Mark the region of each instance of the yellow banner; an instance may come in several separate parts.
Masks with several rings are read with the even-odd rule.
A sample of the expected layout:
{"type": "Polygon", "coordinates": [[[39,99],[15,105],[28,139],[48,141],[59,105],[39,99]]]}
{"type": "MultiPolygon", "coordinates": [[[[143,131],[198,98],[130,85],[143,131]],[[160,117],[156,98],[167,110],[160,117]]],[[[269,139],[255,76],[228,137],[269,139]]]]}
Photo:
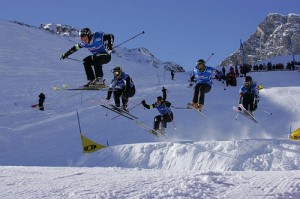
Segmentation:
{"type": "Polygon", "coordinates": [[[259,85],[258,88],[260,90],[262,90],[264,87],[261,85],[259,85]]]}
{"type": "Polygon", "coordinates": [[[297,129],[290,134],[290,139],[293,140],[300,140],[300,128],[297,129]]]}
{"type": "Polygon", "coordinates": [[[87,138],[81,134],[81,136],[83,151],[85,153],[91,153],[103,148],[107,147],[106,146],[99,144],[87,138]]]}

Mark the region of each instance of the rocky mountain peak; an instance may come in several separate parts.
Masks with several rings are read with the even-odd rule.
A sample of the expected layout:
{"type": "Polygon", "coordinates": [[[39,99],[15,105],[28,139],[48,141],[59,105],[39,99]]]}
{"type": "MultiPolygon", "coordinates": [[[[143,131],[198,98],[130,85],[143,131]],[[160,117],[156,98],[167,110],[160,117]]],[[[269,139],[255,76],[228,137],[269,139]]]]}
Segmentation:
{"type": "Polygon", "coordinates": [[[294,54],[300,54],[300,15],[292,13],[286,16],[276,13],[271,13],[266,17],[264,21],[259,24],[254,34],[251,35],[248,40],[243,43],[243,49],[245,57],[243,61],[242,52],[240,48],[238,49],[231,55],[221,62],[220,66],[233,65],[240,65],[244,63],[249,64],[253,64],[262,60],[282,55],[287,55],[291,54],[291,48],[290,43],[292,43],[294,54]]]}
{"type": "Polygon", "coordinates": [[[59,24],[49,23],[47,24],[41,24],[39,28],[50,32],[55,34],[69,36],[73,37],[77,37],[78,35],[79,30],[71,26],[67,25],[59,24]]]}

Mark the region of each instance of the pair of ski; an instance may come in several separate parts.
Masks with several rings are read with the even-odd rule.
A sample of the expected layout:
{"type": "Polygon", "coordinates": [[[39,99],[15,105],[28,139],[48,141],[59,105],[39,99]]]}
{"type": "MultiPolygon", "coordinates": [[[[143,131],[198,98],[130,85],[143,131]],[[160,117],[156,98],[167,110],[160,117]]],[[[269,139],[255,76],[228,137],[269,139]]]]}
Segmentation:
{"type": "Polygon", "coordinates": [[[136,119],[135,124],[147,132],[152,134],[159,138],[162,137],[162,136],[166,138],[165,132],[166,133],[164,129],[161,129],[155,130],[146,124],[142,121],[139,121],[137,120],[136,119]]]}
{"type": "MultiPolygon", "coordinates": [[[[135,123],[136,125],[144,130],[149,133],[159,138],[159,137],[164,136],[165,138],[165,131],[163,130],[155,130],[143,122],[138,120],[138,117],[135,116],[130,113],[129,112],[130,108],[128,111],[120,108],[114,105],[110,104],[101,104],[100,106],[118,114],[118,116],[122,116],[128,119],[135,121],[135,123]]],[[[131,109],[134,108],[133,106],[131,109]]],[[[113,117],[112,119],[114,119],[113,117]]]]}
{"type": "Polygon", "coordinates": [[[94,84],[96,85],[82,86],[75,88],[69,88],[66,90],[93,90],[104,91],[108,91],[109,89],[109,87],[103,84],[94,84]]]}
{"type": "Polygon", "coordinates": [[[206,119],[207,119],[207,118],[203,112],[191,105],[193,104],[189,103],[188,102],[187,107],[177,107],[171,106],[175,109],[179,109],[190,110],[194,110],[198,112],[199,114],[200,112],[200,115],[206,119]]]}
{"type": "MultiPolygon", "coordinates": [[[[237,107],[233,106],[233,110],[238,113],[242,115],[256,123],[258,123],[258,122],[254,116],[247,110],[246,110],[242,104],[240,104],[239,107],[237,107]],[[239,109],[240,107],[240,111],[239,109]]],[[[237,116],[236,119],[237,121],[237,116]]]]}
{"type": "Polygon", "coordinates": [[[109,87],[105,85],[101,84],[97,84],[88,86],[89,87],[81,86],[73,88],[70,88],[69,85],[65,84],[63,84],[62,87],[58,86],[54,86],[53,89],[54,90],[91,90],[104,91],[108,91],[109,87]]]}
{"type": "Polygon", "coordinates": [[[131,120],[132,120],[138,119],[139,118],[135,116],[130,113],[129,112],[129,111],[122,109],[121,108],[111,104],[103,104],[99,105],[101,106],[120,115],[131,120]]]}

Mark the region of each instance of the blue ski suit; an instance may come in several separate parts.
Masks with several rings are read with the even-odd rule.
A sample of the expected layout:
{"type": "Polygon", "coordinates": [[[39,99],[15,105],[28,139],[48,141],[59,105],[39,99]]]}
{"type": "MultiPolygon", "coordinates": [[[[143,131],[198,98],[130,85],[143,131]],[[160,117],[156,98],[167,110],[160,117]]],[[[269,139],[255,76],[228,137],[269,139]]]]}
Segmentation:
{"type": "Polygon", "coordinates": [[[122,98],[122,101],[123,107],[127,107],[128,99],[129,98],[134,96],[135,94],[135,87],[134,83],[129,75],[124,72],[122,72],[120,77],[114,77],[111,82],[107,95],[107,98],[105,99],[109,100],[111,98],[112,92],[114,95],[115,105],[118,107],[120,107],[120,98],[122,98]]]}
{"type": "Polygon", "coordinates": [[[250,86],[248,87],[244,85],[240,87],[239,94],[240,92],[239,104],[242,104],[246,110],[251,111],[251,112],[256,110],[257,109],[257,105],[259,101],[259,90],[256,83],[252,81],[250,86]]]}
{"type": "Polygon", "coordinates": [[[191,80],[194,80],[195,78],[196,84],[194,88],[193,100],[192,98],[193,103],[196,103],[204,105],[205,93],[208,93],[211,89],[212,81],[212,77],[214,69],[211,67],[205,66],[205,69],[202,71],[199,70],[197,66],[195,66],[193,70],[193,74],[192,75],[191,80]]]}

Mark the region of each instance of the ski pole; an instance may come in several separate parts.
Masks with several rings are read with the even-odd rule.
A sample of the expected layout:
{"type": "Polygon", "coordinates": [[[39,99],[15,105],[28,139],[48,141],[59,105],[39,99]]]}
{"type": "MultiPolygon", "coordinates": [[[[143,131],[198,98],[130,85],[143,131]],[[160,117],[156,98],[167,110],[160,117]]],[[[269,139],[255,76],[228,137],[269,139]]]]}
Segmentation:
{"type": "Polygon", "coordinates": [[[83,62],[83,61],[76,59],[67,57],[67,59],[73,60],[74,61],[83,62]]]}
{"type": "Polygon", "coordinates": [[[272,113],[265,110],[263,110],[259,108],[257,109],[259,110],[270,115],[272,115],[272,113]]]}
{"type": "MultiPolygon", "coordinates": [[[[136,107],[142,104],[142,102],[138,103],[138,104],[135,102],[134,102],[128,98],[128,101],[132,103],[134,106],[135,107],[136,107]]],[[[144,107],[143,109],[145,109],[144,107]]],[[[130,109],[129,108],[129,110],[130,110],[130,109]]]]}
{"type": "Polygon", "coordinates": [[[207,63],[214,54],[213,52],[208,59],[207,59],[205,63],[207,63]]]}
{"type": "Polygon", "coordinates": [[[236,120],[238,119],[238,113],[236,113],[235,121],[236,120]]]}
{"type": "MultiPolygon", "coordinates": [[[[90,98],[90,101],[93,103],[98,105],[99,103],[99,102],[92,98],[90,98]]],[[[108,104],[109,104],[109,99],[108,102],[105,102],[106,99],[104,100],[105,99],[101,99],[101,102],[104,102],[108,104]]],[[[106,108],[106,112],[105,116],[108,116],[108,111],[106,108]]]]}
{"type": "Polygon", "coordinates": [[[132,37],[125,41],[120,44],[119,44],[116,46],[112,48],[114,49],[118,47],[131,40],[137,37],[142,34],[145,34],[145,31],[142,31],[142,32],[132,37]]]}
{"type": "MultiPolygon", "coordinates": [[[[137,104],[137,103],[133,101],[128,98],[127,98],[129,102],[133,104],[133,105],[137,105],[137,104]]],[[[138,104],[139,106],[141,103],[138,104]]]]}
{"type": "Polygon", "coordinates": [[[169,113],[169,117],[172,119],[172,123],[174,127],[175,130],[176,128],[176,126],[174,120],[170,115],[169,113]]]}
{"type": "MultiPolygon", "coordinates": [[[[174,127],[175,130],[176,128],[176,126],[174,122],[174,118],[172,118],[170,113],[168,113],[168,116],[171,120],[174,127]]],[[[163,118],[163,115],[161,115],[161,118],[163,118]]]]}
{"type": "MultiPolygon", "coordinates": [[[[105,115],[107,118],[108,114],[108,109],[106,109],[106,115],[105,115]]],[[[109,105],[109,101],[108,99],[108,103],[109,105]]]]}

